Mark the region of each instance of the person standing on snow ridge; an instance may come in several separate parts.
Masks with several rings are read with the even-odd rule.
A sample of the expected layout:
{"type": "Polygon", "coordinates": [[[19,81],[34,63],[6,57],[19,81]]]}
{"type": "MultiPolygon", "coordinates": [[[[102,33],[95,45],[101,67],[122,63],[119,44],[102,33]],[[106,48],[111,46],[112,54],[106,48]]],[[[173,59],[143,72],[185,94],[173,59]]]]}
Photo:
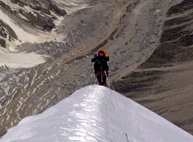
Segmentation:
{"type": "Polygon", "coordinates": [[[94,64],[94,69],[96,78],[97,78],[99,86],[100,85],[107,86],[106,83],[106,75],[108,78],[108,72],[109,68],[107,64],[107,61],[109,61],[109,57],[108,57],[106,52],[104,51],[106,50],[101,49],[98,51],[99,52],[95,54],[94,58],[91,59],[92,62],[96,62],[94,64]]]}

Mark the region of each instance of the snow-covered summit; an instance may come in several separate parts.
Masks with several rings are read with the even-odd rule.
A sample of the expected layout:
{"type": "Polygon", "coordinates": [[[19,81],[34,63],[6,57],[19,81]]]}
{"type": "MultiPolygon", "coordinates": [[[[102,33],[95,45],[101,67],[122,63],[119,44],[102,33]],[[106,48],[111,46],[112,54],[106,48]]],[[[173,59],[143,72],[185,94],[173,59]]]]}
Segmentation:
{"type": "Polygon", "coordinates": [[[193,142],[193,137],[189,134],[166,120],[154,113],[140,105],[125,97],[105,87],[93,85],[81,89],[77,91],[69,97],[65,99],[56,105],[50,108],[41,114],[35,116],[31,116],[24,119],[16,126],[10,129],[8,133],[0,140],[0,142],[12,142],[10,141],[19,142],[65,142],[71,141],[84,142],[193,142]]]}

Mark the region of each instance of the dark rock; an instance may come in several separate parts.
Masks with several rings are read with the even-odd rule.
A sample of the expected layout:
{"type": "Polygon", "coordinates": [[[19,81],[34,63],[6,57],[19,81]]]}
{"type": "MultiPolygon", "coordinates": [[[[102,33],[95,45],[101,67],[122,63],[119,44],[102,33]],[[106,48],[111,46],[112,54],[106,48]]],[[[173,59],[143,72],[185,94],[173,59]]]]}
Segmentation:
{"type": "MultiPolygon", "coordinates": [[[[193,58],[181,58],[182,55],[185,56],[184,54],[187,54],[188,47],[193,45],[193,36],[192,32],[193,28],[193,19],[192,12],[188,13],[187,17],[182,14],[189,10],[193,9],[193,1],[189,0],[184,0],[183,2],[172,7],[168,10],[167,15],[167,16],[172,18],[174,16],[174,18],[166,21],[165,22],[161,36],[160,40],[160,44],[147,61],[143,63],[140,67],[157,67],[164,66],[164,64],[171,62],[180,61],[180,59],[183,59],[183,61],[192,59],[193,58]],[[178,18],[174,15],[177,15],[178,13],[178,18]]],[[[188,57],[192,57],[189,54],[188,57]]]]}
{"type": "Polygon", "coordinates": [[[173,15],[180,14],[181,14],[187,11],[188,10],[192,9],[193,7],[193,1],[191,0],[183,0],[181,3],[174,6],[169,9],[167,13],[167,17],[169,17],[173,15]]]}
{"type": "Polygon", "coordinates": [[[6,41],[5,40],[0,38],[0,45],[5,48],[6,46],[6,41]]]}
{"type": "Polygon", "coordinates": [[[24,2],[20,0],[12,0],[10,1],[16,4],[17,4],[22,7],[26,6],[28,5],[24,2]]]}

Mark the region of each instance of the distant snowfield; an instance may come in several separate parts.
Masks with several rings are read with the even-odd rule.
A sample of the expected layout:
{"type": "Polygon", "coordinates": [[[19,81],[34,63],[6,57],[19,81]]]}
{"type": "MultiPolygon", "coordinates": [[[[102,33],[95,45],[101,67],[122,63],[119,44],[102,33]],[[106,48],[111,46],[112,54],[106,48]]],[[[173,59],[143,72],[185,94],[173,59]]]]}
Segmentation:
{"type": "MultiPolygon", "coordinates": [[[[7,42],[9,47],[8,48],[10,51],[15,52],[15,48],[16,46],[26,42],[33,43],[41,43],[55,39],[55,41],[62,42],[62,38],[64,38],[64,34],[61,38],[61,35],[57,35],[57,34],[54,30],[50,33],[39,31],[35,29],[31,29],[21,24],[19,24],[14,21],[7,15],[2,11],[0,9],[0,19],[5,23],[11,27],[12,27],[14,31],[18,37],[19,41],[9,41],[7,38],[7,42]]],[[[3,49],[0,52],[0,66],[5,65],[6,65],[13,68],[23,67],[24,68],[32,67],[39,64],[44,63],[45,61],[42,55],[39,55],[35,53],[31,53],[27,54],[23,53],[3,53],[3,49]]],[[[60,7],[66,10],[68,15],[81,9],[87,8],[89,4],[85,4],[83,0],[56,0],[52,1],[55,2],[60,7]]],[[[16,10],[23,7],[20,7],[16,4],[11,3],[10,1],[4,0],[2,0],[6,3],[13,9],[16,10]]],[[[59,17],[55,15],[56,16],[58,20],[55,20],[55,23],[57,27],[65,17],[59,17]]],[[[22,9],[33,14],[33,12],[30,8],[26,6],[22,9]]]]}
{"type": "MultiPolygon", "coordinates": [[[[39,43],[51,40],[51,38],[52,40],[55,34],[53,32],[51,33],[40,32],[40,31],[33,29],[31,29],[25,26],[25,27],[22,26],[16,23],[8,16],[0,10],[0,15],[1,15],[0,19],[5,23],[11,27],[12,27],[14,31],[18,37],[18,39],[22,42],[17,41],[13,41],[8,44],[13,45],[15,44],[15,46],[20,44],[23,43],[27,42],[34,43],[39,43]]],[[[61,19],[60,17],[60,22],[63,18],[61,19]]]]}
{"type": "Polygon", "coordinates": [[[72,13],[82,9],[87,8],[90,6],[84,2],[86,0],[52,0],[52,2],[57,4],[58,7],[63,8],[64,8],[67,13],[67,15],[73,14],[72,13]]]}
{"type": "MultiPolygon", "coordinates": [[[[47,41],[51,41],[55,36],[55,33],[53,32],[49,34],[47,33],[39,32],[34,32],[34,30],[30,29],[27,27],[26,26],[24,31],[24,27],[22,27],[17,24],[9,17],[0,10],[0,15],[1,15],[0,19],[1,19],[8,25],[13,28],[14,31],[18,37],[18,39],[22,42],[16,41],[14,41],[8,42],[10,40],[7,40],[7,43],[9,44],[9,48],[8,48],[11,52],[15,52],[16,51],[15,48],[16,46],[26,42],[35,43],[39,43],[47,41]],[[27,28],[27,32],[26,30],[27,28]]],[[[39,55],[35,53],[27,53],[29,54],[23,53],[16,53],[4,52],[4,50],[0,49],[0,66],[5,65],[6,65],[13,68],[18,68],[20,67],[25,68],[32,67],[39,64],[44,63],[45,61],[42,55],[39,55]]],[[[60,21],[62,20],[60,17],[60,21]]],[[[60,23],[59,21],[58,23],[60,23]]]]}
{"type": "Polygon", "coordinates": [[[33,66],[44,63],[45,62],[44,57],[47,57],[45,56],[39,55],[35,53],[7,53],[1,50],[0,51],[0,66],[4,66],[5,65],[12,68],[21,68],[19,67],[26,68],[33,67],[33,66]]]}
{"type": "Polygon", "coordinates": [[[116,92],[104,87],[96,85],[92,85],[81,89],[72,94],[71,96],[65,99],[56,105],[48,109],[41,114],[34,116],[27,117],[21,121],[18,125],[10,129],[6,135],[0,140],[0,142],[193,142],[193,136],[166,120],[154,113],[149,110],[116,92]]]}

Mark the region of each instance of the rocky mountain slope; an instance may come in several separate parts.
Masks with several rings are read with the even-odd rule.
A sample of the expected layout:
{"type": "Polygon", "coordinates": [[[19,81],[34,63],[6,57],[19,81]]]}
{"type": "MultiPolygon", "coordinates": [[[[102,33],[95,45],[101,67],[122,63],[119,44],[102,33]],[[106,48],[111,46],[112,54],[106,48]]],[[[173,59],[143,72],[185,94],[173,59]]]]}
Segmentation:
{"type": "MultiPolygon", "coordinates": [[[[26,32],[27,34],[33,36],[35,33],[31,30],[40,31],[50,31],[55,27],[56,27],[55,21],[59,20],[58,17],[66,15],[66,11],[57,7],[57,5],[53,4],[51,0],[47,0],[46,2],[42,0],[33,0],[35,1],[27,0],[28,1],[20,0],[2,0],[1,2],[0,0],[0,5],[1,11],[0,9],[1,16],[0,25],[1,23],[0,30],[1,28],[0,37],[0,45],[5,48],[10,46],[11,43],[17,41],[19,45],[20,44],[26,42],[26,37],[22,37],[24,36],[26,32]],[[22,31],[22,34],[18,33],[22,31]]],[[[29,36],[28,43],[32,37],[29,36]]]]}
{"type": "Polygon", "coordinates": [[[19,35],[13,27],[8,25],[5,21],[1,21],[1,32],[7,34],[1,34],[1,42],[2,47],[8,49],[11,41],[16,45],[17,52],[24,51],[28,53],[34,52],[38,54],[49,56],[44,64],[40,64],[30,68],[18,68],[14,69],[7,66],[1,67],[0,78],[0,135],[3,135],[7,129],[15,125],[24,117],[39,113],[58,102],[69,95],[76,90],[86,85],[97,83],[93,73],[93,65],[90,60],[98,49],[102,47],[105,49],[110,57],[109,65],[110,69],[110,74],[109,79],[114,89],[138,102],[171,121],[192,134],[192,107],[191,102],[192,98],[191,91],[191,78],[192,40],[191,41],[192,21],[191,15],[193,3],[189,0],[167,0],[163,1],[137,0],[74,0],[73,4],[66,0],[63,4],[60,0],[38,1],[16,1],[12,0],[7,2],[3,0],[0,4],[5,6],[1,6],[0,11],[16,22],[13,23],[22,23],[22,30],[31,35],[41,34],[44,38],[44,40],[35,39],[34,41],[26,40],[23,36],[19,35]],[[35,13],[37,17],[29,16],[31,12],[35,13]],[[25,30],[26,26],[31,28],[34,30],[25,30]]]}
{"type": "Polygon", "coordinates": [[[185,0],[170,7],[167,12],[165,17],[163,20],[163,25],[160,30],[160,34],[159,43],[157,47],[149,58],[137,68],[125,76],[124,76],[118,81],[114,83],[115,89],[145,106],[167,119],[190,133],[193,134],[193,107],[192,100],[193,102],[192,91],[192,78],[193,68],[192,64],[193,50],[193,39],[192,35],[193,25],[193,19],[192,15],[193,9],[193,2],[189,0],[185,0]]]}

